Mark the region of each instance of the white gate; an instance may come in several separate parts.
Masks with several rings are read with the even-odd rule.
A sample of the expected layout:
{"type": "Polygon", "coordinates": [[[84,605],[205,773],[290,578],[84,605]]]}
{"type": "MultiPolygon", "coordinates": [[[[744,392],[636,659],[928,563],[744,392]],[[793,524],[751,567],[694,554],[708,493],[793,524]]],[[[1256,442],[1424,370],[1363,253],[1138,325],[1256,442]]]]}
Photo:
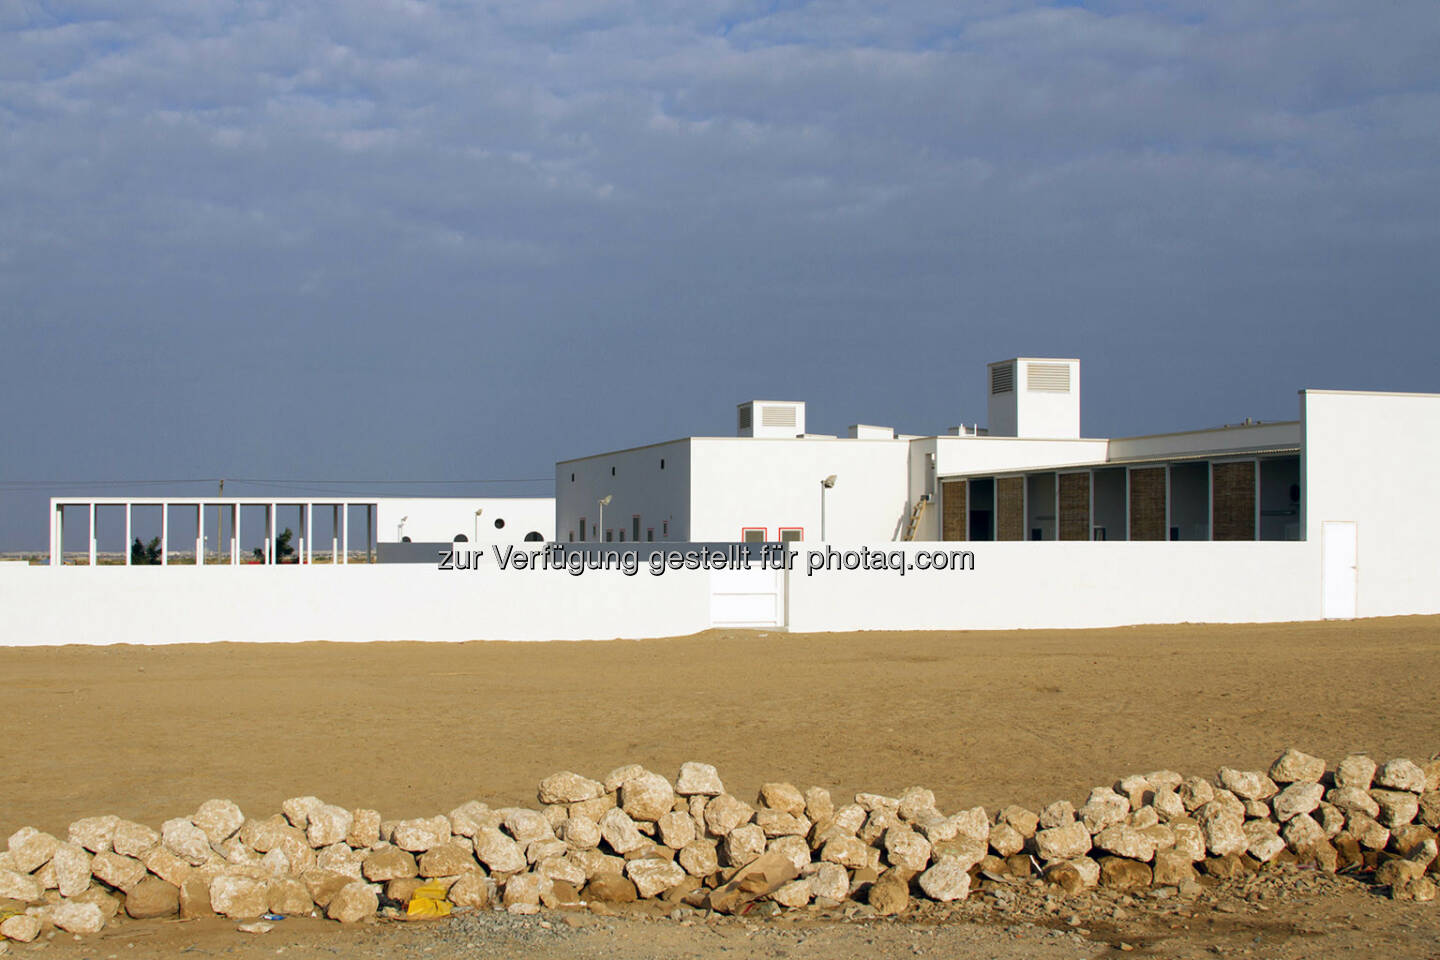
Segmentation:
{"type": "Polygon", "coordinates": [[[753,627],[780,627],[784,625],[785,602],[784,589],[784,570],[761,569],[757,568],[748,570],[715,570],[710,573],[710,621],[712,626],[753,627]]]}
{"type": "Polygon", "coordinates": [[[1358,557],[1357,548],[1357,530],[1355,522],[1323,521],[1322,526],[1322,616],[1326,619],[1351,619],[1356,616],[1357,608],[1358,557]]]}

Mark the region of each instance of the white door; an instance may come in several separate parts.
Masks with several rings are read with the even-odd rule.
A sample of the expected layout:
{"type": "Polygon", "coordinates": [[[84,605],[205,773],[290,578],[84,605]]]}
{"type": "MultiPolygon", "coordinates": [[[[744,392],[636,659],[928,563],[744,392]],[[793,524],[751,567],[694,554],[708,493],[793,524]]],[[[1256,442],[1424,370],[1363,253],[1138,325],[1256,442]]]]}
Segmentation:
{"type": "Polygon", "coordinates": [[[1326,619],[1350,619],[1356,617],[1358,568],[1357,555],[1357,531],[1355,522],[1324,521],[1322,525],[1322,563],[1323,599],[1322,616],[1326,619]]]}
{"type": "Polygon", "coordinates": [[[778,627],[783,625],[784,603],[784,572],[780,570],[761,569],[757,566],[749,570],[716,570],[710,572],[710,620],[712,626],[759,627],[778,627]]]}

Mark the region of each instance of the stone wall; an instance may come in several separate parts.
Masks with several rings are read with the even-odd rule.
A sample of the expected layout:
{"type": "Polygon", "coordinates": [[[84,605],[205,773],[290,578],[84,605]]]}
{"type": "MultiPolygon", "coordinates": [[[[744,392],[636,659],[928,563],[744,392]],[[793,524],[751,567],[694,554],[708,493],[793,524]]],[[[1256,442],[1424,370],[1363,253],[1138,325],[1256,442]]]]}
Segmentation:
{"type": "Polygon", "coordinates": [[[344,923],[404,911],[417,888],[440,889],[453,907],[529,913],[588,902],[620,903],[653,898],[726,912],[836,906],[853,899],[878,916],[904,913],[915,899],[955,902],[989,886],[1076,894],[1096,885],[1123,891],[1167,887],[1174,896],[1194,895],[1205,883],[1277,862],[1304,862],[1321,871],[1360,874],[1399,899],[1434,900],[1440,803],[1440,762],[1375,761],[1353,754],[1329,769],[1324,761],[1291,749],[1264,772],[1222,768],[1213,780],[1160,770],[1095,788],[1079,807],[1064,799],[1035,812],[1015,805],[941,813],[930,790],[914,786],[896,797],[864,793],[838,804],[826,789],[767,782],[751,804],[730,795],[713,766],[686,762],[672,780],[636,765],[615,770],[599,781],[566,771],[540,783],[537,808],[494,808],[472,800],[441,816],[389,821],[372,809],[345,809],[310,796],[287,799],[280,814],[249,818],[232,801],[212,800],[156,829],[112,815],[73,822],[64,839],[27,827],[13,833],[0,862],[0,935],[30,941],[52,926],[77,934],[93,934],[117,918],[224,916],[245,922],[268,915],[321,915],[344,923]]]}

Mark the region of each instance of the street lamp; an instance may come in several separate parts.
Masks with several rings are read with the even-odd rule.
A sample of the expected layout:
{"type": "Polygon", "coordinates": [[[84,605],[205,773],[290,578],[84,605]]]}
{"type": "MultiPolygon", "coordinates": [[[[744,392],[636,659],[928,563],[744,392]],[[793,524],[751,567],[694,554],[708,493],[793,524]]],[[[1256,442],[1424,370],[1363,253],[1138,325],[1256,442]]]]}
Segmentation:
{"type": "Polygon", "coordinates": [[[483,512],[483,508],[477,508],[474,512],[474,533],[473,542],[478,543],[478,527],[479,519],[483,512]]]}
{"type": "Polygon", "coordinates": [[[408,515],[401,518],[397,525],[397,542],[403,542],[403,529],[405,524],[408,520],[408,515]]]}
{"type": "Polygon", "coordinates": [[[821,519],[820,540],[825,543],[826,537],[826,491],[834,487],[837,479],[836,475],[832,474],[821,480],[821,519]]]}
{"type": "Polygon", "coordinates": [[[599,515],[599,520],[598,535],[603,541],[605,529],[603,516],[605,506],[611,503],[613,499],[613,494],[609,494],[604,497],[599,499],[598,502],[600,508],[599,515]]]}

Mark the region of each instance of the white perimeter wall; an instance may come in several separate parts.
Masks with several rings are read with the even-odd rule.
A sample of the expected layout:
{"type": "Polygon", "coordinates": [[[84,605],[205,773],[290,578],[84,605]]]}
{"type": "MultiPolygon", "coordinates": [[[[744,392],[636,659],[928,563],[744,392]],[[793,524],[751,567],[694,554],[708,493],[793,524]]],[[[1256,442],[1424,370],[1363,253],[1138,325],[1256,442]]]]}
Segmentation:
{"type": "Polygon", "coordinates": [[[1302,393],[1305,489],[1302,505],[1307,540],[1319,545],[1323,521],[1356,522],[1358,571],[1355,609],[1360,617],[1440,612],[1440,513],[1436,510],[1440,487],[1440,395],[1357,393],[1312,390],[1302,393]]]}
{"type": "Polygon", "coordinates": [[[1047,541],[1010,543],[876,544],[873,549],[903,549],[909,559],[922,549],[968,549],[974,553],[974,571],[909,571],[904,575],[878,570],[806,574],[807,550],[801,550],[788,577],[788,627],[795,631],[1054,628],[1080,628],[1149,623],[1287,621],[1314,619],[1320,616],[1320,568],[1318,543],[1066,542],[1047,541]]]}
{"type": "Polygon", "coordinates": [[[483,509],[479,522],[479,543],[512,543],[522,541],[528,532],[539,532],[547,541],[554,539],[554,500],[550,498],[428,498],[382,498],[377,501],[377,542],[398,542],[397,526],[402,517],[408,517],[401,534],[416,542],[448,542],[457,534],[463,534],[467,540],[475,536],[476,519],[474,515],[476,509],[483,509]],[[503,519],[506,526],[498,529],[494,526],[495,519],[503,519]]]}
{"type": "Polygon", "coordinates": [[[690,536],[689,488],[691,472],[691,440],[685,439],[607,454],[556,463],[556,540],[567,543],[573,530],[576,540],[604,541],[605,531],[599,528],[599,499],[610,495],[613,501],[604,508],[604,524],[619,534],[623,528],[626,542],[631,541],[633,517],[639,513],[641,521],[640,539],[644,542],[647,529],[653,528],[655,540],[698,539],[690,536]],[[579,520],[582,516],[593,530],[580,537],[579,520]]]}
{"type": "Polygon", "coordinates": [[[482,570],[444,571],[423,564],[367,564],[336,566],[5,567],[0,569],[0,606],[5,620],[0,642],[9,646],[130,643],[357,641],[574,640],[686,635],[709,627],[710,574],[698,571],[669,571],[655,578],[643,569],[632,578],[617,572],[587,571],[577,578],[554,570],[499,571],[489,559],[482,570]]]}

